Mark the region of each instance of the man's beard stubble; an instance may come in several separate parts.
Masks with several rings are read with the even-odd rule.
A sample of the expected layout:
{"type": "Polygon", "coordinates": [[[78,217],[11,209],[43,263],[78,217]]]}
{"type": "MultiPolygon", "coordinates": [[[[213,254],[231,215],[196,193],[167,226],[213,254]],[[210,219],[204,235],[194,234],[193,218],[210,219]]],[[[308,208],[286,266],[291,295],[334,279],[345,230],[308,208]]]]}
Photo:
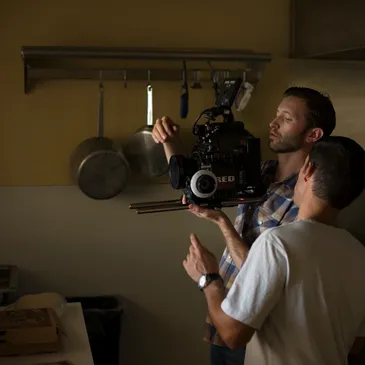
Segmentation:
{"type": "Polygon", "coordinates": [[[269,141],[269,147],[273,152],[278,153],[288,153],[295,152],[299,150],[303,147],[304,143],[304,133],[301,134],[296,136],[289,136],[281,137],[280,140],[269,141]]]}

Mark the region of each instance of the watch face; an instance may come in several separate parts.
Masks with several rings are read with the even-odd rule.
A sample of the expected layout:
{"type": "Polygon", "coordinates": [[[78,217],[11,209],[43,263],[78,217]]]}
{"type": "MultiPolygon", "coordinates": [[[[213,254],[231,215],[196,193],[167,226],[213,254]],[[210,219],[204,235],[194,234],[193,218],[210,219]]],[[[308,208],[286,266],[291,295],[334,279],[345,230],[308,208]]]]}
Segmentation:
{"type": "Polygon", "coordinates": [[[204,288],[204,286],[205,286],[207,282],[207,278],[206,275],[202,275],[199,279],[199,280],[198,284],[200,288],[204,288]]]}

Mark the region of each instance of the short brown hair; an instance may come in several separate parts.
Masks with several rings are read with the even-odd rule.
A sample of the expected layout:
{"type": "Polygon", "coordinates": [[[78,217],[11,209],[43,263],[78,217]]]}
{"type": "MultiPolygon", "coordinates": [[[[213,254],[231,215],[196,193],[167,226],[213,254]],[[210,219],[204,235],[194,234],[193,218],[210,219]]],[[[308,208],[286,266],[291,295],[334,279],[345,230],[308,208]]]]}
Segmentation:
{"type": "Polygon", "coordinates": [[[292,96],[297,97],[305,101],[308,110],[308,114],[307,119],[309,128],[321,128],[323,132],[323,137],[327,137],[331,135],[336,126],[336,113],[332,103],[329,97],[323,94],[316,90],[310,88],[304,87],[289,87],[284,93],[284,97],[288,97],[292,96]]]}

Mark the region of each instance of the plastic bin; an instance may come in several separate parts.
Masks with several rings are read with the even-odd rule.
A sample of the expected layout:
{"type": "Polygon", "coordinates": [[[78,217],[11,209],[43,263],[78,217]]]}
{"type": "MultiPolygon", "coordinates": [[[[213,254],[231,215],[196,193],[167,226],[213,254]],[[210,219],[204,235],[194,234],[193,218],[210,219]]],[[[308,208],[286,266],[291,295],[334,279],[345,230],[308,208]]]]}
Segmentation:
{"type": "Polygon", "coordinates": [[[0,306],[4,306],[9,305],[13,301],[15,301],[15,297],[17,296],[19,271],[18,267],[13,265],[6,265],[0,264],[0,306]]]}
{"type": "Polygon", "coordinates": [[[93,296],[91,297],[70,297],[66,298],[68,302],[80,302],[82,306],[84,317],[92,354],[95,365],[120,365],[120,341],[122,317],[124,310],[123,300],[117,296],[93,296]]]}

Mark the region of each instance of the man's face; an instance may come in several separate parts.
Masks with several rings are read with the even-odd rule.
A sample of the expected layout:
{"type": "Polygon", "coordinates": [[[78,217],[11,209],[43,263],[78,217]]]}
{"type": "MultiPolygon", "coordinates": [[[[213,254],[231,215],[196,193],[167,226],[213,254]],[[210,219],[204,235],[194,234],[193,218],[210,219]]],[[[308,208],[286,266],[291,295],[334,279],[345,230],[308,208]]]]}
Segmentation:
{"type": "Polygon", "coordinates": [[[283,98],[277,109],[276,117],[271,122],[269,126],[270,127],[269,146],[271,150],[277,153],[281,153],[296,152],[304,146],[306,138],[307,126],[306,116],[308,111],[305,101],[297,97],[290,97],[292,96],[283,98]]]}

